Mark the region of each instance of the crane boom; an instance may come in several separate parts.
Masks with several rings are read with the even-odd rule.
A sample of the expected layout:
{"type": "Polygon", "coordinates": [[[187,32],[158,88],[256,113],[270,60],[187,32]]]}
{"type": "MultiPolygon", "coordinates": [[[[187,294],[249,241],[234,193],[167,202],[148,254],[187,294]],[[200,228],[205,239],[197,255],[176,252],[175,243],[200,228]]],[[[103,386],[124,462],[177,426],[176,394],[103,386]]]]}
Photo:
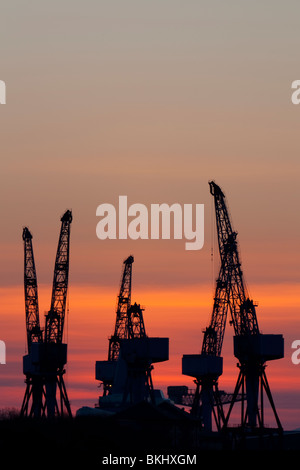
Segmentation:
{"type": "Polygon", "coordinates": [[[50,310],[46,316],[45,327],[45,343],[62,343],[64,322],[68,285],[69,263],[70,230],[72,219],[72,212],[68,209],[61,218],[61,227],[57,251],[55,263],[53,283],[51,303],[50,310]]]}
{"type": "MultiPolygon", "coordinates": [[[[221,261],[221,280],[225,281],[225,285],[222,281],[222,288],[226,290],[227,300],[230,310],[235,333],[236,336],[259,334],[259,330],[254,302],[250,300],[244,280],[239,255],[237,243],[237,232],[233,231],[227,207],[225,201],[225,196],[218,185],[217,186],[212,180],[209,184],[211,193],[214,197],[215,209],[219,249],[221,261]]],[[[221,327],[225,328],[225,322],[223,322],[221,327]]],[[[222,333],[219,332],[219,337],[223,338],[222,333]]]]}
{"type": "Polygon", "coordinates": [[[39,315],[38,294],[37,280],[35,264],[33,252],[32,240],[32,236],[28,228],[24,227],[22,236],[24,243],[24,281],[25,303],[26,324],[28,353],[30,351],[32,342],[38,342],[42,340],[42,331],[40,327],[39,315]]]}
{"type": "Polygon", "coordinates": [[[204,331],[202,347],[202,355],[221,356],[227,316],[229,306],[228,301],[227,279],[226,272],[221,265],[218,278],[216,282],[216,287],[213,308],[210,324],[204,331]]]}
{"type": "Polygon", "coordinates": [[[118,359],[120,346],[120,339],[126,339],[129,337],[128,322],[128,312],[131,305],[131,295],[132,273],[132,264],[134,260],[133,256],[129,256],[124,262],[124,267],[121,280],[120,289],[118,297],[116,313],[116,320],[114,332],[112,336],[109,341],[109,346],[108,361],[115,361],[118,359]]]}

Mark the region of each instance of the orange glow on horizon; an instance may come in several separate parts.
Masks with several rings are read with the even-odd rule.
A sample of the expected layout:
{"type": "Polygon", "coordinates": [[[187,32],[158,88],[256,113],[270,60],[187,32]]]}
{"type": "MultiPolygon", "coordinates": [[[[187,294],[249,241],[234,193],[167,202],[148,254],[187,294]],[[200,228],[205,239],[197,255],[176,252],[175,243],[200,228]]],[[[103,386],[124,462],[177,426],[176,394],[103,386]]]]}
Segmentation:
{"type": "MultiPolygon", "coordinates": [[[[163,363],[154,364],[153,377],[154,386],[161,389],[166,394],[168,385],[186,385],[190,388],[194,388],[193,378],[181,375],[181,359],[183,354],[200,354],[203,335],[202,331],[209,321],[212,309],[213,295],[212,287],[207,285],[194,285],[180,289],[148,288],[141,287],[134,289],[132,299],[145,307],[144,315],[147,333],[151,336],[169,337],[170,343],[169,360],[163,363]]],[[[80,285],[71,285],[69,292],[69,312],[66,317],[65,339],[68,343],[68,360],[65,378],[69,396],[74,411],[82,406],[94,406],[101,392],[99,384],[95,379],[95,361],[107,359],[108,339],[113,332],[118,288],[80,285]]],[[[255,285],[252,289],[259,304],[257,311],[260,328],[263,333],[282,333],[285,339],[285,359],[268,363],[267,370],[268,379],[273,393],[289,393],[300,388],[300,366],[292,365],[290,344],[294,338],[300,337],[300,324],[297,293],[297,285],[255,285]]],[[[24,391],[24,377],[22,371],[22,357],[26,350],[24,295],[23,286],[12,286],[0,289],[1,303],[1,339],[7,343],[7,364],[2,372],[1,383],[4,395],[1,406],[20,406],[24,391]]],[[[233,355],[232,337],[234,329],[227,323],[223,347],[224,372],[219,381],[219,389],[232,392],[238,375],[237,360],[233,355]]],[[[50,302],[51,286],[41,285],[39,289],[40,319],[43,327],[44,314],[50,302]]]]}

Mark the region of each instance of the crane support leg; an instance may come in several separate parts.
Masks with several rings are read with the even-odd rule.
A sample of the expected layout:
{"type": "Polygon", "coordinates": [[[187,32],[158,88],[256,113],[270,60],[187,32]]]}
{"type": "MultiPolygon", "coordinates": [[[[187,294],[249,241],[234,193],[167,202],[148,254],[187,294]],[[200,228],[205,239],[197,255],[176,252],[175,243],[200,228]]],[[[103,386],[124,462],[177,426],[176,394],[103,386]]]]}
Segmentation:
{"type": "Polygon", "coordinates": [[[241,425],[242,429],[248,428],[253,429],[257,428],[262,431],[265,427],[264,422],[264,392],[265,392],[274,415],[278,431],[281,432],[283,428],[277,413],[265,371],[265,364],[256,365],[256,370],[252,367],[252,373],[250,373],[247,367],[239,365],[240,371],[228,412],[225,419],[223,429],[227,428],[230,415],[234,405],[237,401],[237,397],[240,391],[242,396],[241,405],[241,425]]]}

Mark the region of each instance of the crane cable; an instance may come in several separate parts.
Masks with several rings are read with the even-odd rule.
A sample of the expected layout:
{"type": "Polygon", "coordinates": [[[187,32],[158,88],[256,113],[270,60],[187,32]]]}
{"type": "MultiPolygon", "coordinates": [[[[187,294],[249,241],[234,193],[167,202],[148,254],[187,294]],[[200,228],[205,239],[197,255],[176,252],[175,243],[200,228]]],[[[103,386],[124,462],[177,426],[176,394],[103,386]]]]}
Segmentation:
{"type": "MultiPolygon", "coordinates": [[[[67,303],[66,314],[67,312],[66,319],[66,329],[64,329],[65,342],[67,345],[68,348],[69,330],[69,288],[67,291],[67,303]]],[[[69,374],[65,373],[65,383],[67,387],[68,385],[68,375],[69,374]]],[[[66,369],[67,371],[67,368],[66,369]]]]}
{"type": "Polygon", "coordinates": [[[214,293],[215,285],[215,279],[214,260],[214,250],[215,240],[214,221],[213,207],[214,201],[213,203],[213,198],[211,198],[211,205],[210,216],[211,222],[210,220],[211,229],[210,227],[211,235],[210,233],[211,243],[211,251],[210,255],[211,263],[211,288],[213,293],[214,293]]]}

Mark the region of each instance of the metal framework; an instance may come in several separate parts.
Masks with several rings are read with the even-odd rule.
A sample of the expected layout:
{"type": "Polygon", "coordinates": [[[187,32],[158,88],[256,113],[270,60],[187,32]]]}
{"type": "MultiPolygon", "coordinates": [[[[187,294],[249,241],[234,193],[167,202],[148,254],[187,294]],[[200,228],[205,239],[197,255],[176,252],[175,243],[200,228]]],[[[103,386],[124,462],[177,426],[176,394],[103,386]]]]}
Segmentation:
{"type": "MultiPolygon", "coordinates": [[[[122,273],[119,294],[117,299],[116,318],[114,333],[109,339],[108,360],[110,362],[115,362],[119,359],[120,347],[122,340],[140,338],[146,337],[146,334],[143,315],[143,309],[138,303],[131,304],[132,272],[132,265],[134,261],[134,257],[130,255],[123,263],[124,267],[122,273]]],[[[103,380],[103,397],[112,392],[112,384],[111,380],[103,380]]],[[[147,384],[153,389],[151,374],[151,368],[148,369],[146,375],[147,384]]]]}
{"type": "Polygon", "coordinates": [[[69,264],[70,227],[72,220],[72,213],[68,209],[61,219],[61,228],[58,246],[55,263],[53,283],[51,302],[50,310],[46,316],[45,327],[45,343],[62,343],[66,304],[68,284],[69,264]]]}
{"type": "Polygon", "coordinates": [[[219,186],[217,186],[214,182],[210,182],[210,191],[214,198],[219,249],[223,274],[226,280],[227,286],[226,285],[229,306],[236,336],[237,335],[250,334],[259,334],[259,329],[254,304],[250,299],[244,282],[237,244],[237,232],[233,231],[227,208],[225,202],[225,197],[219,186]]]}
{"type": "Polygon", "coordinates": [[[169,338],[151,338],[146,335],[143,313],[144,309],[137,303],[131,304],[132,272],[133,256],[129,256],[123,263],[123,267],[116,311],[116,319],[114,333],[109,339],[108,360],[96,361],[95,368],[95,376],[100,382],[103,387],[103,394],[99,398],[98,407],[110,411],[119,410],[143,401],[150,401],[155,405],[155,396],[151,374],[154,363],[166,361],[169,357],[169,338]]]}
{"type": "MultiPolygon", "coordinates": [[[[187,407],[192,407],[194,402],[195,393],[196,393],[195,389],[191,389],[186,386],[168,386],[168,395],[169,399],[173,401],[174,403],[179,405],[183,405],[187,407]]],[[[233,394],[229,394],[222,390],[219,390],[219,399],[223,405],[232,403],[233,394]]],[[[241,401],[241,396],[239,393],[236,400],[241,401]]],[[[216,406],[217,402],[214,402],[214,406],[216,406]]]]}
{"type": "Polygon", "coordinates": [[[227,208],[225,202],[225,196],[219,187],[214,182],[210,182],[210,192],[214,197],[219,250],[220,255],[221,265],[218,278],[216,282],[216,290],[212,315],[209,327],[205,330],[202,348],[202,354],[220,356],[222,348],[228,310],[230,310],[234,330],[236,335],[251,334],[259,334],[259,330],[254,303],[249,297],[243,278],[237,245],[237,233],[233,231],[227,208]]]}
{"type": "Polygon", "coordinates": [[[235,335],[235,354],[239,361],[239,375],[228,413],[224,421],[224,427],[227,427],[232,409],[237,400],[237,396],[241,391],[241,428],[247,427],[256,428],[257,424],[260,429],[264,429],[264,415],[263,392],[265,392],[273,411],[278,429],[282,429],[275,407],[265,372],[265,363],[267,359],[277,359],[284,356],[280,349],[283,342],[281,335],[262,335],[259,330],[254,301],[250,299],[243,277],[237,243],[237,233],[233,231],[223,192],[214,182],[210,182],[210,191],[214,198],[219,249],[221,262],[220,276],[217,281],[217,293],[219,283],[221,292],[217,298],[217,304],[221,298],[221,309],[216,308],[212,317],[212,321],[209,331],[204,337],[204,351],[209,350],[208,346],[212,343],[211,339],[215,334],[216,342],[212,350],[215,354],[220,353],[224,334],[227,311],[229,307],[235,335]],[[264,347],[260,347],[263,342],[264,347]]]}
{"type": "Polygon", "coordinates": [[[120,289],[118,297],[116,313],[116,321],[115,326],[114,333],[109,340],[109,344],[108,361],[115,361],[118,359],[120,346],[120,340],[129,337],[128,318],[129,309],[131,305],[131,295],[132,273],[132,265],[134,261],[133,256],[129,256],[124,262],[124,267],[121,280],[120,289]]]}
{"type": "Polygon", "coordinates": [[[55,263],[51,302],[50,311],[46,314],[44,331],[40,328],[37,281],[32,244],[32,236],[27,227],[23,229],[24,253],[24,281],[26,325],[28,354],[23,357],[23,368],[25,376],[26,389],[21,409],[21,417],[39,417],[72,416],[71,409],[63,377],[65,370],[67,347],[63,342],[63,332],[68,284],[69,262],[70,228],[72,220],[72,213],[68,209],[61,218],[61,227],[55,263]],[[58,389],[59,401],[55,395],[58,389]]]}
{"type": "Polygon", "coordinates": [[[211,417],[213,413],[218,430],[227,427],[232,408],[237,401],[241,401],[241,427],[257,427],[257,422],[261,430],[264,426],[264,414],[263,393],[265,391],[275,417],[277,428],[282,429],[273,401],[265,372],[265,360],[278,359],[283,356],[283,340],[281,335],[262,335],[259,330],[254,301],[250,299],[244,280],[237,243],[237,233],[233,230],[224,195],[220,187],[212,181],[209,182],[210,192],[214,199],[219,252],[220,256],[220,269],[216,284],[213,308],[210,323],[204,331],[201,355],[197,357],[197,366],[191,369],[188,356],[186,360],[188,375],[196,376],[196,386],[191,413],[201,418],[206,429],[211,430],[211,417]],[[229,311],[234,331],[235,354],[238,359],[240,372],[230,405],[226,418],[223,409],[223,405],[218,388],[218,379],[222,372],[220,364],[217,360],[221,355],[228,311],[229,311]]]}
{"type": "Polygon", "coordinates": [[[146,336],[143,314],[143,309],[137,303],[131,304],[132,269],[132,264],[134,260],[133,256],[129,256],[124,262],[124,266],[118,299],[116,313],[116,320],[114,333],[109,340],[109,344],[108,361],[115,361],[119,358],[120,341],[124,339],[142,338],[146,336]]]}
{"type": "Polygon", "coordinates": [[[32,243],[32,236],[28,228],[24,228],[22,237],[24,242],[24,284],[25,304],[27,343],[28,351],[32,350],[30,345],[34,342],[40,342],[42,339],[42,331],[40,327],[38,297],[38,290],[36,272],[32,243]]]}

